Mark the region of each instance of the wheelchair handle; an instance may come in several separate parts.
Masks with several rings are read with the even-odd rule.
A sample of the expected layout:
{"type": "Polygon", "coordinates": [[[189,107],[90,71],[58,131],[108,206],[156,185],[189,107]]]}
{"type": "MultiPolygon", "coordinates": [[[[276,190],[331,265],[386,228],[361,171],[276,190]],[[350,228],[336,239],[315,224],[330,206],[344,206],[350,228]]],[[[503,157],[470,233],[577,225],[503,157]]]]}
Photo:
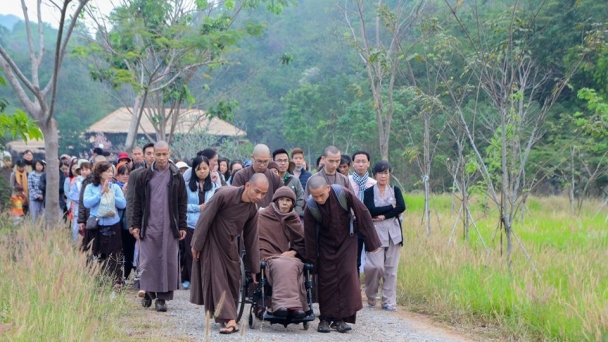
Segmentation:
{"type": "Polygon", "coordinates": [[[306,270],[310,270],[309,271],[313,269],[313,264],[307,263],[304,264],[304,269],[306,270]]]}

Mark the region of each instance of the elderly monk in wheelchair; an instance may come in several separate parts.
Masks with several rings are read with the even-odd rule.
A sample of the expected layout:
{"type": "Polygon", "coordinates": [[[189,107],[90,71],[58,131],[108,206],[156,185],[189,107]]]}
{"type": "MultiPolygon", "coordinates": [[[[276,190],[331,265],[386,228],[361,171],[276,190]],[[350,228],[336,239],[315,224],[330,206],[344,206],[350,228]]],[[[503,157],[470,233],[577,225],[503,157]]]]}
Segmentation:
{"type": "Polygon", "coordinates": [[[259,212],[258,221],[259,244],[261,260],[266,262],[265,275],[272,290],[272,294],[270,312],[277,317],[284,317],[303,318],[309,309],[306,296],[303,271],[304,265],[302,261],[304,256],[304,231],[298,215],[294,210],[296,199],[295,192],[286,186],[282,186],[275,192],[270,205],[259,212]]]}

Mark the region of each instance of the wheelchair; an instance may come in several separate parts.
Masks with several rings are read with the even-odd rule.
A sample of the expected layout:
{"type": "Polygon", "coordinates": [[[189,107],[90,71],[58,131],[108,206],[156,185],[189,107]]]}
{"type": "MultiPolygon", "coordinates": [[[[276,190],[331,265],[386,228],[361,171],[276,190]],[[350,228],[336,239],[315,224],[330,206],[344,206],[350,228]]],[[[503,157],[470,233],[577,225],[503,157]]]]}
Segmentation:
{"type": "Polygon", "coordinates": [[[266,311],[266,302],[267,298],[272,296],[272,288],[268,283],[265,276],[266,264],[263,260],[260,264],[261,271],[258,277],[258,282],[257,286],[253,286],[253,276],[246,266],[247,262],[247,256],[244,250],[241,254],[241,268],[239,294],[236,300],[237,308],[237,324],[240,320],[245,310],[245,304],[250,304],[248,320],[248,324],[250,328],[254,329],[254,317],[263,322],[265,321],[271,324],[280,324],[286,327],[290,324],[298,324],[302,323],[305,330],[309,329],[309,322],[314,321],[315,317],[312,306],[312,290],[313,286],[311,276],[312,264],[304,264],[304,268],[306,296],[309,309],[305,312],[305,316],[301,318],[291,317],[292,316],[282,317],[274,316],[270,313],[266,311]]]}

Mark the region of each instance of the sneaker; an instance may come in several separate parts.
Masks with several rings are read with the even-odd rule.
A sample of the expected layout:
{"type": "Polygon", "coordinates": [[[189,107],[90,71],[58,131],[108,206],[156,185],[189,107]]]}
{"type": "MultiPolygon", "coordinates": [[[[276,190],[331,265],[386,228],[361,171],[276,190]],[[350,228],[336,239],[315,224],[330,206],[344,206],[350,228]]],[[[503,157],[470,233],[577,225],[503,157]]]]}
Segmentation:
{"type": "Polygon", "coordinates": [[[382,308],[383,310],[391,312],[397,312],[398,310],[396,306],[394,305],[383,305],[382,308]]]}
{"type": "Polygon", "coordinates": [[[188,290],[190,286],[190,282],[188,281],[184,281],[182,284],[183,289],[188,290]]]}

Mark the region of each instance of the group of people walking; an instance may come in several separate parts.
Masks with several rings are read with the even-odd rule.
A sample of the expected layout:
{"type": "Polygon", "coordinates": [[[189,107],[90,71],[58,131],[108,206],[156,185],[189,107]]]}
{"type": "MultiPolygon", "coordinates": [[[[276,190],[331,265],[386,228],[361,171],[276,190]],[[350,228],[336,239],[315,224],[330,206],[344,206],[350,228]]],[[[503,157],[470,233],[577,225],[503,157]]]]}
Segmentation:
{"type": "MultiPolygon", "coordinates": [[[[347,158],[334,146],[327,147],[317,162],[315,174],[310,172],[301,149],[271,151],[266,145],[255,145],[249,162],[221,158],[212,148],[202,150],[191,161],[171,159],[170,145],[163,141],[133,149],[132,156],[121,152],[115,166],[101,154],[90,160],[70,160],[65,192],[67,218],[71,218],[73,237],[101,263],[112,280],[115,290],[120,290],[133,273],[133,286],[139,289],[142,305],[163,312],[168,310],[167,303],[180,287],[190,291],[191,302],[202,306],[221,325],[220,334],[237,332],[235,299],[239,294],[241,243],[247,254],[248,269],[257,285],[261,261],[265,261],[267,281],[273,288],[272,301],[267,310],[277,317],[303,317],[310,310],[306,298],[302,273],[304,263],[312,263],[318,294],[320,320],[317,330],[322,333],[350,331],[362,304],[359,276],[362,260],[368,306],[376,308],[381,287],[381,309],[396,312],[396,291],[397,269],[403,240],[401,215],[406,208],[400,188],[390,185],[392,169],[388,162],[380,161],[371,168],[373,177],[369,175],[371,156],[361,150],[347,158]]],[[[39,196],[38,187],[28,187],[30,200],[39,196]]],[[[38,183],[38,174],[32,178],[32,183],[38,183]]]]}

